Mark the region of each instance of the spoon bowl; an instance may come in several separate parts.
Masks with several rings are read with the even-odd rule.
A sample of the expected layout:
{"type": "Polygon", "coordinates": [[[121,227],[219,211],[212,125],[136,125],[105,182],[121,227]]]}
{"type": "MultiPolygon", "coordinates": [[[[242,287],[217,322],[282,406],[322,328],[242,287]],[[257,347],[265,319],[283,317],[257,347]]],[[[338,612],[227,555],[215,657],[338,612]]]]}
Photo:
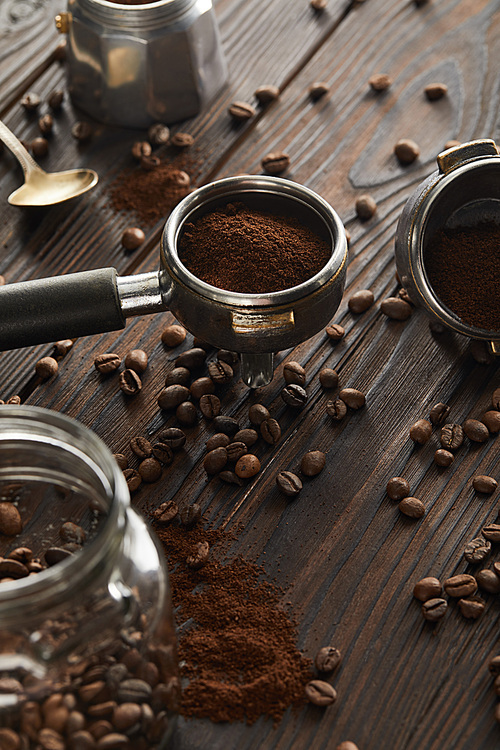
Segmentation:
{"type": "Polygon", "coordinates": [[[10,194],[7,201],[12,205],[26,207],[40,207],[54,205],[78,196],[92,188],[98,181],[98,174],[92,169],[75,169],[58,172],[48,173],[41,169],[21,143],[1,120],[0,122],[0,138],[11,151],[18,160],[24,172],[25,180],[23,185],[10,194]]]}

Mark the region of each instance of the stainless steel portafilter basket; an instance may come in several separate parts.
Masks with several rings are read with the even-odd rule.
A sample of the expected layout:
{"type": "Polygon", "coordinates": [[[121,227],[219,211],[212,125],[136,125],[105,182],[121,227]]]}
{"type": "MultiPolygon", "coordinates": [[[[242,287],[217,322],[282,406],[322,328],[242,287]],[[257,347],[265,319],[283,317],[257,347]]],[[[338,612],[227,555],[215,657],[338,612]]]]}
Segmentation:
{"type": "MultiPolygon", "coordinates": [[[[320,331],[331,319],[339,305],[343,294],[347,262],[347,243],[343,224],[331,206],[317,194],[305,187],[281,178],[262,176],[238,176],[217,181],[196,190],[180,202],[166,222],[161,242],[159,271],[120,278],[112,267],[0,287],[0,350],[119,329],[125,326],[126,318],[170,309],[181,323],[192,333],[216,347],[241,353],[242,380],[253,388],[269,383],[273,374],[273,353],[293,347],[320,331]],[[330,259],[316,275],[297,286],[268,294],[245,294],[219,289],[194,276],[180,261],[177,248],[184,224],[235,200],[254,208],[294,216],[328,242],[331,248],[330,259]]],[[[224,251],[221,247],[221,263],[224,263],[224,251]]]]}
{"type": "MultiPolygon", "coordinates": [[[[426,259],[433,235],[441,229],[476,225],[488,221],[500,224],[500,160],[499,149],[493,140],[483,139],[462,144],[441,153],[437,158],[438,168],[428,179],[421,183],[405,205],[398,224],[395,246],[396,265],[401,282],[408,291],[413,302],[424,309],[431,317],[447,328],[468,337],[488,343],[492,352],[500,356],[500,331],[490,331],[467,324],[462,320],[440,300],[433,289],[426,272],[426,259]]],[[[464,278],[464,290],[467,284],[464,278]]]]}

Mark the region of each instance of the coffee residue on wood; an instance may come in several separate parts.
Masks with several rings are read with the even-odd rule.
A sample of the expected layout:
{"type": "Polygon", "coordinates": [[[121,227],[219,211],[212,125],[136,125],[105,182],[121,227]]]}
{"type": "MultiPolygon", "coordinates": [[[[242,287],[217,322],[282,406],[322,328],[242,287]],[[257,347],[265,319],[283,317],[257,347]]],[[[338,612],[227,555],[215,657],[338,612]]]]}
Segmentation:
{"type": "Polygon", "coordinates": [[[177,613],[180,668],[184,684],[180,712],[187,717],[208,718],[215,722],[245,721],[251,725],[261,716],[267,716],[278,722],[289,707],[302,705],[305,700],[304,687],[311,679],[311,663],[297,648],[295,626],[280,605],[282,593],[278,587],[263,579],[264,569],[240,556],[230,559],[223,556],[231,538],[227,531],[204,529],[200,523],[191,529],[172,524],[166,526],[152,522],[162,544],[169,566],[173,602],[177,613]],[[190,569],[185,561],[200,541],[210,544],[210,558],[200,570],[190,569]]]}

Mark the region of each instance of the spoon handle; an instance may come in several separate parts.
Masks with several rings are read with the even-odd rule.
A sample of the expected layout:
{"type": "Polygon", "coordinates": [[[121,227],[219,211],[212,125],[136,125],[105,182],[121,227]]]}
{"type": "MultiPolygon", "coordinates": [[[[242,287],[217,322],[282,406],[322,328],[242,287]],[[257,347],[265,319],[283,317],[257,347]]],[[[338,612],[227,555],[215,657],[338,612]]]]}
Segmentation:
{"type": "Polygon", "coordinates": [[[38,164],[35,161],[19,140],[0,119],[0,139],[10,150],[18,160],[26,177],[33,171],[42,171],[38,164]]]}

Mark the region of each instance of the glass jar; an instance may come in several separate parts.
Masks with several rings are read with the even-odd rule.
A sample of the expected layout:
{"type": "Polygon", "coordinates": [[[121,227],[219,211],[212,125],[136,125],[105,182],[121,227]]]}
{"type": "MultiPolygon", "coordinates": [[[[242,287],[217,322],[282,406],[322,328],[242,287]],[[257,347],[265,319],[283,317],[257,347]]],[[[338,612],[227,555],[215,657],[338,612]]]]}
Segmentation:
{"type": "Polygon", "coordinates": [[[227,70],[222,51],[218,28],[211,0],[159,0],[137,5],[99,0],[68,0],[68,10],[55,16],[58,30],[68,35],[66,66],[69,92],[74,103],[88,114],[105,123],[136,128],[146,127],[157,121],[165,123],[177,122],[196,115],[221,88],[227,79],[227,70]]]}
{"type": "Polygon", "coordinates": [[[175,635],[168,576],[162,553],[141,516],[132,508],[124,476],[104,443],[93,433],[72,419],[42,408],[22,406],[0,406],[0,745],[19,750],[93,750],[98,747],[138,750],[164,749],[173,728],[179,690],[175,635]]]}

